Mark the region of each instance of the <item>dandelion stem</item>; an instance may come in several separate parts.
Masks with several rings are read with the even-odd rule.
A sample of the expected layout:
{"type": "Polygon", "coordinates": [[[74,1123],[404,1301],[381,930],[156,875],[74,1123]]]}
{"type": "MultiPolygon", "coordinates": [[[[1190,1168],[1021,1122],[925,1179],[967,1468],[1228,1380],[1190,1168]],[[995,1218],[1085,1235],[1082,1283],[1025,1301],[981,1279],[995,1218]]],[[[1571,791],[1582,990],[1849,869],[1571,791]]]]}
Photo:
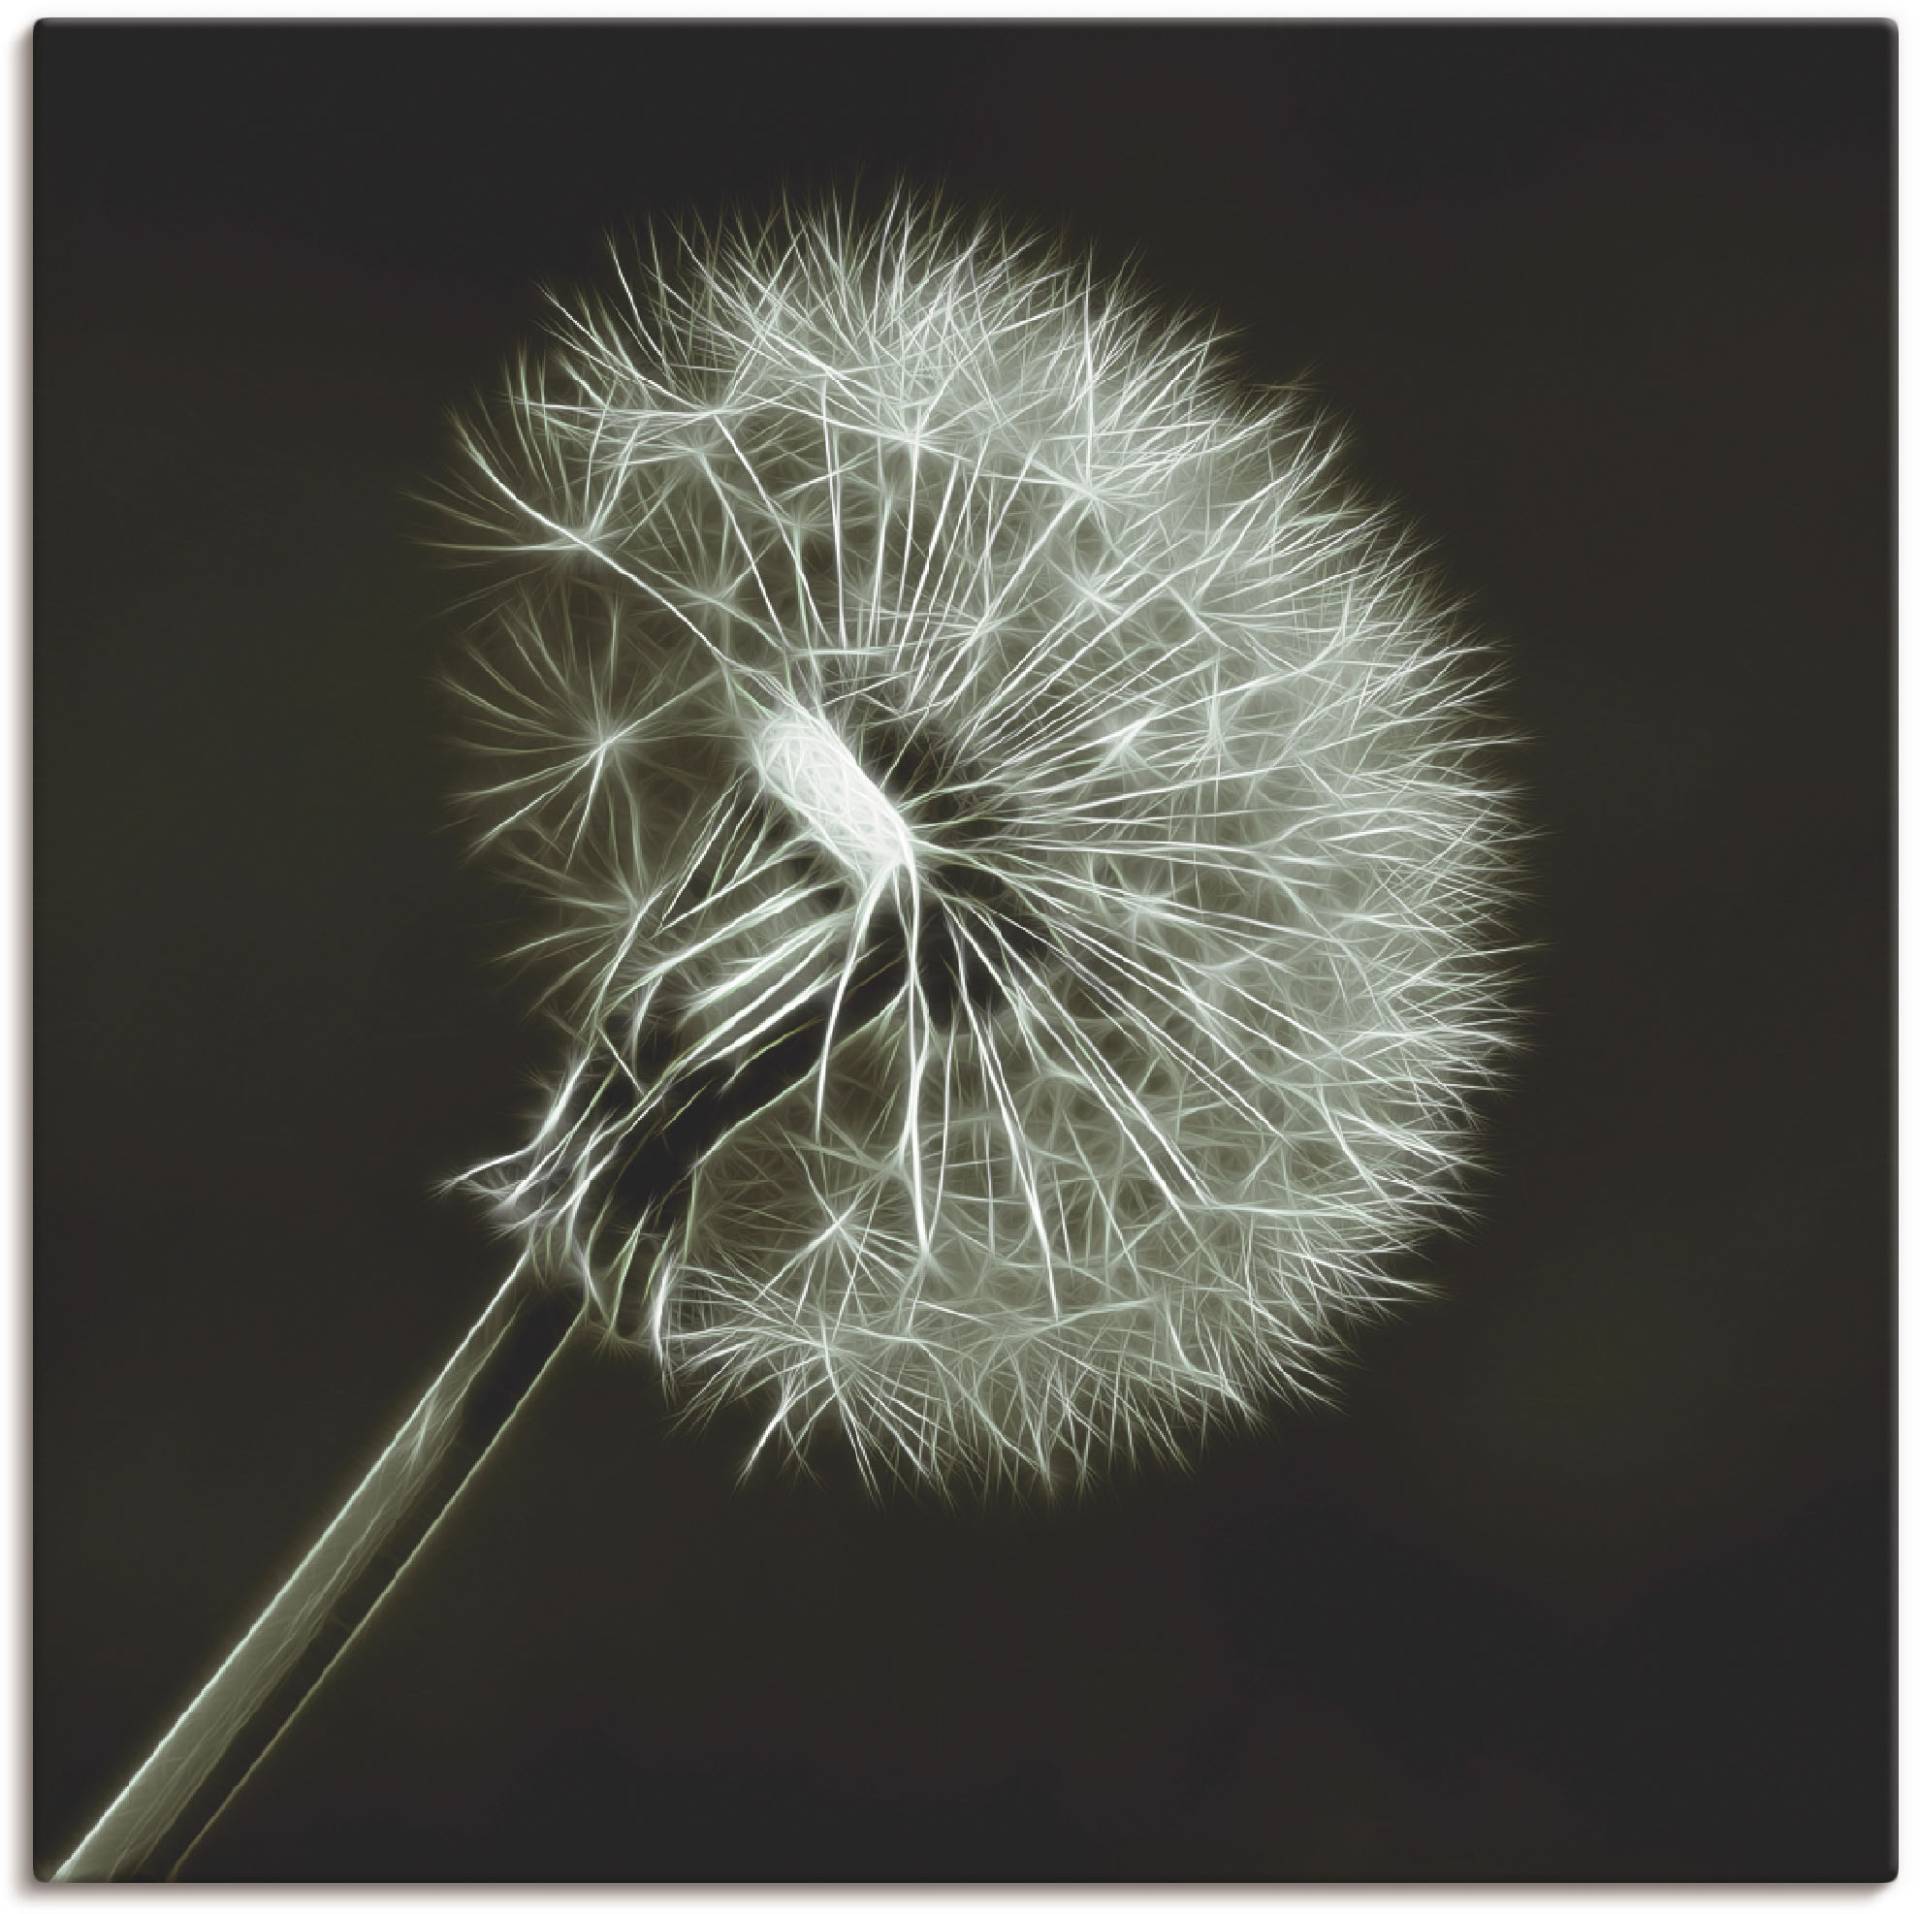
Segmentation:
{"type": "Polygon", "coordinates": [[[551,1364],[583,1313],[579,1295],[535,1281],[522,1263],[505,1281],[340,1511],[100,1819],[55,1874],[57,1880],[162,1879],[173,1875],[394,1586],[551,1364]]]}
{"type": "MultiPolygon", "coordinates": [[[[55,1877],[74,1880],[172,1877],[395,1584],[583,1318],[597,1313],[591,1293],[540,1281],[524,1255],[333,1521],[55,1877]]],[[[665,1118],[625,1151],[618,1177],[640,1220],[630,1240],[649,1245],[649,1263],[672,1237],[689,1176],[726,1131],[807,1081],[836,1024],[842,1037],[869,1024],[902,990],[907,955],[896,936],[879,930],[870,944],[849,955],[837,990],[818,990],[783,1009],[743,1055],[724,1054],[675,1075],[665,1118]]],[[[644,1292],[649,1271],[629,1271],[631,1287],[644,1292]]]]}

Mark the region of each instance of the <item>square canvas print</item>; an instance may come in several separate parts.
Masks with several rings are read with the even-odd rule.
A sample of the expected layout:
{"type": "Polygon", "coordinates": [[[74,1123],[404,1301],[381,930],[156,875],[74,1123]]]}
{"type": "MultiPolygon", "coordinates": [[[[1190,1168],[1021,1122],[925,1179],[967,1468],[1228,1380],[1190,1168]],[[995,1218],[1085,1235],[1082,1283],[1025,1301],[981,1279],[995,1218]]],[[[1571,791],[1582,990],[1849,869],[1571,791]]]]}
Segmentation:
{"type": "Polygon", "coordinates": [[[1881,1881],[1891,1876],[1891,163],[1894,35],[1886,25],[52,24],[33,39],[34,763],[33,1846],[41,1879],[629,1883],[1881,1881]]]}

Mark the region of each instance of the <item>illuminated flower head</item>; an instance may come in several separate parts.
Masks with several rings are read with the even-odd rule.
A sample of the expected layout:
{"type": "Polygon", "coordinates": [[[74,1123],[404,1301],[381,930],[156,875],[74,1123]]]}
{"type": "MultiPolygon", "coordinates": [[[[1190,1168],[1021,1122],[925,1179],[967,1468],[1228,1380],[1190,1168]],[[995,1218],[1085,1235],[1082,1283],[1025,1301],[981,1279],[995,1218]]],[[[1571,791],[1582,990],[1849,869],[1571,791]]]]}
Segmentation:
{"type": "Polygon", "coordinates": [[[864,220],[835,205],[620,254],[604,300],[560,306],[546,354],[522,362],[485,424],[466,433],[465,538],[505,575],[459,680],[486,768],[475,793],[483,836],[550,907],[534,942],[573,1048],[532,1144],[476,1172],[537,1265],[584,1286],[607,1325],[647,1338],[669,1380],[697,1405],[750,1394],[766,1405],[765,1446],[838,1430],[869,1477],[1082,1479],[1113,1453],[1180,1452],[1208,1420],[1319,1391],[1349,1327],[1411,1287],[1395,1255],[1455,1206],[1478,1092],[1503,1050],[1503,974],[1492,946],[1514,838],[1508,796],[1483,764],[1485,667],[1401,531],[1336,488],[1333,439],[1289,397],[1237,391],[1208,332],[1074,260],[902,194],[864,220]]]}

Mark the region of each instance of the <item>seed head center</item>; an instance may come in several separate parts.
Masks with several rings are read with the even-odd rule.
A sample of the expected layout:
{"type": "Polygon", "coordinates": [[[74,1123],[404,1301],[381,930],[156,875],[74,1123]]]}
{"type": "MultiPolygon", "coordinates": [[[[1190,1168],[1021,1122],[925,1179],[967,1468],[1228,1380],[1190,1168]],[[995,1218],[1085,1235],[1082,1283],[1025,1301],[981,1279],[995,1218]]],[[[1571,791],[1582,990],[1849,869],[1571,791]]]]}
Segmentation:
{"type": "Polygon", "coordinates": [[[804,831],[850,873],[863,889],[878,885],[913,859],[913,845],[905,818],[861,765],[834,727],[814,713],[792,705],[761,720],[751,736],[752,757],[765,789],[787,807],[804,831]]]}

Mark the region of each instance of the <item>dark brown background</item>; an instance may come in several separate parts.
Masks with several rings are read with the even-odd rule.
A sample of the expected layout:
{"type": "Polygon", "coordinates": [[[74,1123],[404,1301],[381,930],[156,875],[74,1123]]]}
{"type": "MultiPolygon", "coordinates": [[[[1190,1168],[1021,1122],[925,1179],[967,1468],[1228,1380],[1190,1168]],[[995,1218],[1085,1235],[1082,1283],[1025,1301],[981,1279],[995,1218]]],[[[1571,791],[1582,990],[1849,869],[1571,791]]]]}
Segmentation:
{"type": "Polygon", "coordinates": [[[1805,29],[715,30],[41,29],[36,40],[35,1844],[43,1863],[65,1852],[272,1585],[498,1278],[498,1247],[434,1179],[513,1140],[548,1042],[497,967],[515,904],[461,856],[431,675],[455,629],[409,493],[444,468],[445,419],[537,324],[533,281],[592,277],[607,227],[852,179],[936,181],[1092,244],[1237,324],[1251,376],[1312,374],[1353,427],[1356,468],[1430,532],[1509,655],[1537,821],[1533,1054],[1492,1121],[1484,1222],[1428,1259],[1451,1298],[1368,1338],[1341,1411],[1215,1444],[1197,1463],[1051,1509],[872,1507],[846,1481],[732,1480],[750,1424],[674,1433],[644,1361],[569,1360],[391,1604],[195,1858],[204,1878],[1882,1877],[1891,1865],[1889,1781],[1889,30],[1805,29]]]}

